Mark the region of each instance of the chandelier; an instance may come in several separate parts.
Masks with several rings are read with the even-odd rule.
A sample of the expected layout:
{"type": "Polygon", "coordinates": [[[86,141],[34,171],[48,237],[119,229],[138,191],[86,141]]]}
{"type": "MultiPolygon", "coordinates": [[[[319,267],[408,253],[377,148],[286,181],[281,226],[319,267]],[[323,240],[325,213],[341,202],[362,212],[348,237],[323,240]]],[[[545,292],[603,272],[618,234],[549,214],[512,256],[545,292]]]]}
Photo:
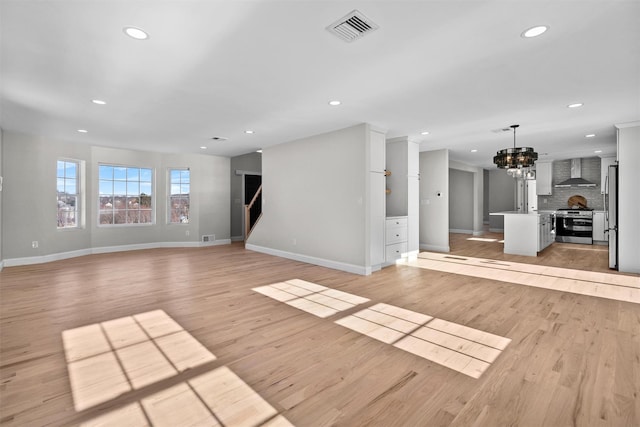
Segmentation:
{"type": "Polygon", "coordinates": [[[514,139],[514,148],[506,148],[498,151],[496,156],[494,156],[493,161],[497,166],[498,168],[507,169],[509,174],[521,176],[529,168],[533,166],[538,157],[538,153],[536,153],[532,147],[516,147],[516,129],[520,126],[516,124],[509,126],[513,129],[514,139]]]}

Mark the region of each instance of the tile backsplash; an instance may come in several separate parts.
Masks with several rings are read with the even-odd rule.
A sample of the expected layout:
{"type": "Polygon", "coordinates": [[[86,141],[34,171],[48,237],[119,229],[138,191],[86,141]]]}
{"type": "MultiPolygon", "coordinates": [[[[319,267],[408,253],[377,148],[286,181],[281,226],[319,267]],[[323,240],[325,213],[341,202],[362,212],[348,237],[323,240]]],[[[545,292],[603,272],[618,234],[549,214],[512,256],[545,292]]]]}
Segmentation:
{"type": "MultiPolygon", "coordinates": [[[[581,195],[587,199],[587,206],[596,210],[604,210],[604,200],[601,191],[601,159],[598,157],[581,158],[581,164],[582,178],[587,180],[596,184],[596,187],[582,187],[560,188],[553,187],[551,196],[538,196],[538,210],[553,210],[568,207],[568,199],[574,195],[581,195]]],[[[571,160],[553,161],[553,171],[552,186],[565,180],[570,178],[571,170],[571,160]]]]}

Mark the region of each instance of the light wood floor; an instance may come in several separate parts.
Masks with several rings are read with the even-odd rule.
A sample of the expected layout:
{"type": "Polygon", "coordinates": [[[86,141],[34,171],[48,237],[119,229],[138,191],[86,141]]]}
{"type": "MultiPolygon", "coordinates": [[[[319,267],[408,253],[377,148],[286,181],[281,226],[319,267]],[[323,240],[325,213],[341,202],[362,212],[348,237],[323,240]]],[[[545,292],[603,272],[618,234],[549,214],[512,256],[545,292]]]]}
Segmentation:
{"type": "MultiPolygon", "coordinates": [[[[137,403],[157,400],[202,378],[221,372],[245,384],[282,417],[277,419],[298,426],[640,426],[640,304],[514,284],[502,281],[402,265],[392,266],[366,277],[246,251],[241,244],[205,248],[161,249],[89,256],[40,265],[4,268],[0,275],[0,424],[8,426],[78,425],[112,413],[124,413],[137,403]],[[160,310],[214,356],[203,364],[76,412],[62,332],[160,310]],[[512,340],[478,379],[339,325],[335,321],[377,304],[392,305],[512,340]],[[297,278],[370,300],[324,319],[251,290],[297,278]]],[[[450,254],[617,274],[608,270],[606,248],[555,243],[535,258],[503,255],[500,243],[466,240],[471,236],[452,234],[450,254]]]]}

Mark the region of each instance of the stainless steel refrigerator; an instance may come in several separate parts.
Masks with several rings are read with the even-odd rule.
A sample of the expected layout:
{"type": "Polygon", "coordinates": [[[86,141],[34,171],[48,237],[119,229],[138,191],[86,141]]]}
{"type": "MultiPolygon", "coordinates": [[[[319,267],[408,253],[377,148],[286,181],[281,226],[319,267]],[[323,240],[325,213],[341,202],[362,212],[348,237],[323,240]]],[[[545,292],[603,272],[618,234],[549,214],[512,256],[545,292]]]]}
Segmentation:
{"type": "Polygon", "coordinates": [[[611,165],[609,166],[605,192],[607,192],[606,202],[606,217],[608,226],[609,264],[609,268],[612,269],[618,270],[618,165],[611,165]]]}

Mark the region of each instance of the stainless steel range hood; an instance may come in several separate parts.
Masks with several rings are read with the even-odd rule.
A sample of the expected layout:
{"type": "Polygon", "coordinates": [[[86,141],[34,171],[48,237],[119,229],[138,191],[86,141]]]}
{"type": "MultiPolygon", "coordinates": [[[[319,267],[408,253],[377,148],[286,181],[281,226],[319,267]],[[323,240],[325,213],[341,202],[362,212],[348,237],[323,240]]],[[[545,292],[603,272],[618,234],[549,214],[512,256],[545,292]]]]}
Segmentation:
{"type": "Polygon", "coordinates": [[[554,185],[554,187],[595,187],[596,184],[582,178],[581,175],[581,159],[571,159],[571,178],[554,185]]]}

